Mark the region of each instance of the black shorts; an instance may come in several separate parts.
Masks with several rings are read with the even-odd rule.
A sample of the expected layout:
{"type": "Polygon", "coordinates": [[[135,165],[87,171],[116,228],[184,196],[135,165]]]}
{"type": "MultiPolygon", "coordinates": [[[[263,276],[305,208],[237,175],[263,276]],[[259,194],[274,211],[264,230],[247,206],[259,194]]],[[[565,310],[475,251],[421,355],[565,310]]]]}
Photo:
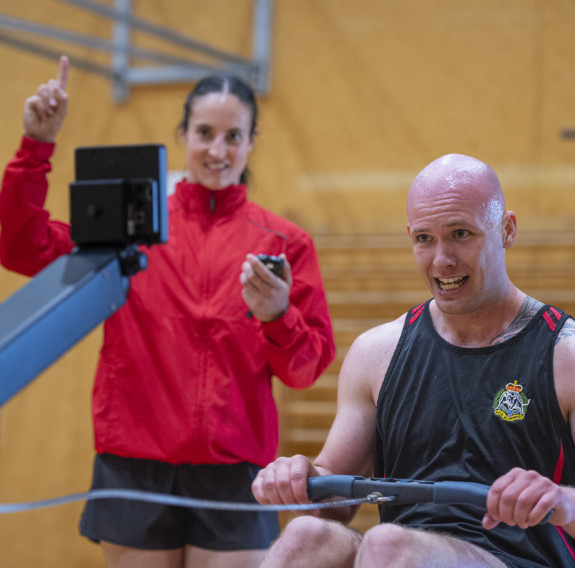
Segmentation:
{"type": "MultiPolygon", "coordinates": [[[[80,524],[80,533],[95,542],[104,541],[131,548],[162,550],[180,548],[189,545],[217,551],[230,551],[268,548],[271,543],[279,534],[278,515],[274,512],[253,512],[201,509],[164,505],[133,500],[115,498],[88,500],[80,524]]],[[[92,489],[117,488],[163,493],[201,499],[247,503],[256,503],[251,491],[251,483],[260,468],[248,463],[225,465],[173,465],[153,460],[125,458],[103,453],[95,458],[92,489]]]]}

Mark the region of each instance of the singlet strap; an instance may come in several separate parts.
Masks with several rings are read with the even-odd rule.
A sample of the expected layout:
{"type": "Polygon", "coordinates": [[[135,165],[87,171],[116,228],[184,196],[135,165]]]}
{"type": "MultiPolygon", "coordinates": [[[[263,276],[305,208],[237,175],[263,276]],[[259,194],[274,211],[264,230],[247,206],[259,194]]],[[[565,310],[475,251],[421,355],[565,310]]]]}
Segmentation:
{"type": "Polygon", "coordinates": [[[544,320],[545,320],[551,331],[554,331],[561,318],[564,313],[560,310],[550,305],[549,308],[543,312],[542,316],[544,320]]]}
{"type": "Polygon", "coordinates": [[[410,313],[409,324],[410,325],[412,325],[420,316],[423,312],[426,304],[424,303],[423,303],[411,309],[410,313]]]}

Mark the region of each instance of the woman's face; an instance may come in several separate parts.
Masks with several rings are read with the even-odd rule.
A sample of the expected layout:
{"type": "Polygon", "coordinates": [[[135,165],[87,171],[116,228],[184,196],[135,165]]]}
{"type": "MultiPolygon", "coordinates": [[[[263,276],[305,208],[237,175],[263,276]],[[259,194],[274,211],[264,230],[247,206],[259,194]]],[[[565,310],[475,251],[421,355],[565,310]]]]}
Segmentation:
{"type": "Polygon", "coordinates": [[[253,138],[250,134],[252,119],[251,109],[236,96],[228,93],[210,93],[194,99],[186,131],[183,135],[187,150],[188,180],[214,190],[222,189],[239,183],[240,177],[246,166],[248,155],[253,145],[253,138]]]}

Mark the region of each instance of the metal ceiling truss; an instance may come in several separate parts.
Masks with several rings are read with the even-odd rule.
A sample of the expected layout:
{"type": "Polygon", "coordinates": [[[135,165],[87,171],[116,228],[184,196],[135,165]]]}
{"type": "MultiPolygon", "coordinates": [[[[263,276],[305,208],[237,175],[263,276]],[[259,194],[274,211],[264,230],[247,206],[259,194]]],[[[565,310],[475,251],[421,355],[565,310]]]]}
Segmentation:
{"type": "Polygon", "coordinates": [[[60,0],[87,10],[112,21],[114,38],[106,40],[91,36],[0,14],[0,42],[51,59],[58,60],[62,52],[30,38],[37,36],[111,53],[111,64],[106,66],[82,57],[69,54],[70,64],[88,72],[104,76],[112,82],[113,101],[124,102],[129,98],[130,90],[132,86],[193,82],[208,74],[221,72],[233,74],[247,81],[260,96],[269,92],[270,74],[270,55],[272,12],[272,0],[253,0],[252,59],[245,58],[199,41],[132,15],[132,0],[115,0],[114,8],[93,0],[60,0]],[[131,45],[131,31],[143,32],[165,41],[172,46],[190,52],[190,57],[178,57],[152,49],[139,48],[131,45]],[[134,65],[137,60],[140,64],[134,65]]]}

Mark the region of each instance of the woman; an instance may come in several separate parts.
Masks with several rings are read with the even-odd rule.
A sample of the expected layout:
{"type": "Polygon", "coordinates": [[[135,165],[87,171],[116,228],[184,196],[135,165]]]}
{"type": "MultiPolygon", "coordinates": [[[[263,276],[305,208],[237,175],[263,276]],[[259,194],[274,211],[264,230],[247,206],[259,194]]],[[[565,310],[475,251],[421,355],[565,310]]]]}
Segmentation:
{"type": "MultiPolygon", "coordinates": [[[[257,104],[251,88],[234,77],[209,77],[199,82],[186,100],[180,128],[187,152],[187,173],[169,200],[169,242],[146,249],[148,268],[132,277],[128,302],[104,323],[104,340],[94,384],[93,413],[96,452],[93,488],[126,488],[229,501],[252,501],[250,485],[258,470],[275,458],[278,442],[278,420],[270,386],[273,374],[294,389],[310,386],[332,361],[336,350],[316,253],[310,236],[294,225],[247,200],[245,178],[247,159],[257,135],[257,104]],[[278,278],[257,259],[258,252],[283,257],[284,271],[278,278]]],[[[277,515],[267,513],[242,513],[169,507],[127,500],[88,501],[81,523],[81,534],[101,543],[110,567],[244,567],[257,566],[278,531],[277,515]]],[[[55,138],[63,122],[67,106],[66,84],[68,60],[61,58],[59,77],[39,87],[37,94],[25,101],[24,134],[18,153],[7,166],[0,196],[0,260],[5,267],[32,276],[57,257],[72,250],[68,224],[51,220],[43,207],[48,185],[46,179],[55,138]]]]}

